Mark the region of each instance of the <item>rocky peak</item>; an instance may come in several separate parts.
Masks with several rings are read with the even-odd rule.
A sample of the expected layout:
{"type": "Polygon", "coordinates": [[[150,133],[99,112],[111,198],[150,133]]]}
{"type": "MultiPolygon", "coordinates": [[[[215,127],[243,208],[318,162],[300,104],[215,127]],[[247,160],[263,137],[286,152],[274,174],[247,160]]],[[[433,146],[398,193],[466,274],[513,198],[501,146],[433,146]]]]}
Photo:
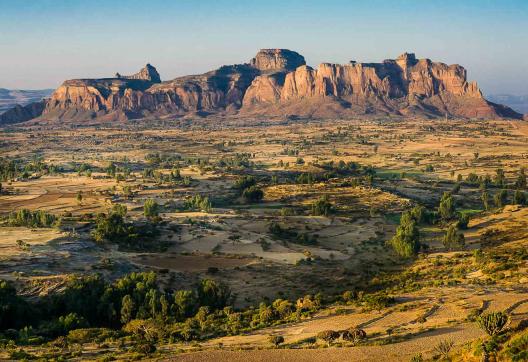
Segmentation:
{"type": "Polygon", "coordinates": [[[416,64],[418,62],[414,53],[408,53],[406,52],[397,57],[396,62],[402,69],[405,69],[416,64]]]}
{"type": "Polygon", "coordinates": [[[306,64],[304,57],[297,52],[286,49],[261,49],[254,58],[250,60],[250,65],[262,71],[277,70],[293,70],[298,67],[306,64]]]}
{"type": "Polygon", "coordinates": [[[142,68],[139,72],[129,76],[124,76],[119,73],[116,73],[116,78],[125,79],[135,79],[144,80],[155,83],[160,83],[161,81],[160,76],[155,67],[148,63],[147,63],[145,67],[142,68]]]}

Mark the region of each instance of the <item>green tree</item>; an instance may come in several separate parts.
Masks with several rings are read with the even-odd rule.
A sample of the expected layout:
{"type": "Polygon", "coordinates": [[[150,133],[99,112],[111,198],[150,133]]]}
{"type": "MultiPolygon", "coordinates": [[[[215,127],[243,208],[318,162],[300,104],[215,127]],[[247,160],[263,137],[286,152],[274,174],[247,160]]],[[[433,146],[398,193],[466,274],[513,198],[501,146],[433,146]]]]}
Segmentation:
{"type": "Polygon", "coordinates": [[[460,214],[458,219],[457,226],[458,229],[464,230],[468,228],[468,226],[470,218],[468,214],[466,213],[462,213],[464,214],[460,214]]]}
{"type": "Polygon", "coordinates": [[[481,195],[481,198],[484,210],[489,210],[489,195],[487,191],[483,191],[481,195]]]}
{"type": "Polygon", "coordinates": [[[527,200],[526,195],[525,193],[518,189],[517,189],[514,194],[513,200],[513,204],[520,205],[525,205],[527,204],[527,200]]]}
{"type": "Polygon", "coordinates": [[[258,186],[254,185],[247,188],[243,191],[242,195],[247,202],[259,202],[263,199],[264,193],[258,186]]]}
{"type": "Polygon", "coordinates": [[[505,174],[503,169],[500,168],[496,170],[496,174],[495,177],[494,182],[497,187],[504,187],[506,179],[505,178],[505,174]]]}
{"type": "Polygon", "coordinates": [[[497,208],[500,208],[504,206],[507,202],[507,197],[508,195],[506,190],[504,189],[502,189],[502,190],[495,194],[494,197],[494,201],[497,208]]]}
{"type": "Polygon", "coordinates": [[[330,215],[333,211],[333,205],[330,203],[327,195],[323,195],[325,196],[320,197],[317,201],[312,204],[311,213],[312,215],[317,216],[323,215],[326,216],[330,215]]]}
{"type": "Polygon", "coordinates": [[[463,234],[459,232],[458,231],[456,226],[454,225],[450,225],[443,239],[443,243],[446,248],[450,250],[463,247],[465,244],[465,239],[463,234]]]}
{"type": "Polygon", "coordinates": [[[269,340],[276,348],[285,341],[283,336],[275,335],[271,335],[273,336],[269,336],[269,340]]]}
{"type": "Polygon", "coordinates": [[[403,257],[410,257],[414,255],[418,252],[420,247],[419,236],[419,230],[417,225],[417,221],[415,220],[410,212],[404,212],[401,218],[399,227],[397,228],[395,236],[389,241],[390,244],[399,255],[403,257]]]}
{"type": "Polygon", "coordinates": [[[144,209],[144,216],[149,219],[153,219],[159,217],[159,204],[153,199],[147,199],[144,204],[143,211],[144,209]]]}
{"type": "Polygon", "coordinates": [[[210,307],[214,309],[220,309],[230,304],[231,300],[231,290],[226,284],[209,279],[203,279],[200,283],[197,289],[198,295],[198,300],[201,305],[210,307]]]}
{"type": "Polygon", "coordinates": [[[516,187],[520,189],[525,189],[527,186],[527,179],[524,168],[521,168],[519,171],[517,180],[516,181],[516,187]]]}
{"type": "Polygon", "coordinates": [[[451,219],[455,216],[456,212],[455,203],[451,193],[449,192],[444,192],[440,201],[439,207],[438,208],[438,212],[440,216],[443,220],[449,220],[451,219]]]}
{"type": "Polygon", "coordinates": [[[121,321],[124,325],[133,319],[134,319],[135,307],[134,301],[133,300],[131,296],[127,294],[122,298],[120,314],[121,316],[121,321]]]}
{"type": "Polygon", "coordinates": [[[83,199],[83,196],[81,191],[78,191],[76,197],[76,201],[77,199],[78,204],[81,204],[83,199]]]}

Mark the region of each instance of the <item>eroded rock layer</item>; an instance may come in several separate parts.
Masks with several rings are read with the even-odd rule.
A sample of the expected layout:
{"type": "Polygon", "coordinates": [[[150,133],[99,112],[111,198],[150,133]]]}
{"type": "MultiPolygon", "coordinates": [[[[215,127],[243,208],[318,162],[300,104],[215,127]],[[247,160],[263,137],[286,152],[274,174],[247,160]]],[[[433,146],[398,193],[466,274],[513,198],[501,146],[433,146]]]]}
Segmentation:
{"type": "Polygon", "coordinates": [[[246,115],[280,116],[293,115],[324,118],[365,114],[393,114],[397,115],[474,117],[479,118],[505,117],[522,118],[519,114],[507,107],[488,102],[483,96],[476,83],[467,81],[465,69],[459,65],[450,65],[425,59],[417,59],[414,54],[405,53],[397,58],[375,63],[321,64],[315,69],[305,64],[304,57],[293,51],[282,49],[263,49],[246,64],[225,66],[201,75],[186,76],[162,82],[156,69],[149,64],[135,75],[101,79],[82,79],[65,81],[53,94],[46,104],[41,117],[45,119],[82,120],[103,117],[107,120],[169,116],[179,116],[188,114],[235,113],[246,115]]]}

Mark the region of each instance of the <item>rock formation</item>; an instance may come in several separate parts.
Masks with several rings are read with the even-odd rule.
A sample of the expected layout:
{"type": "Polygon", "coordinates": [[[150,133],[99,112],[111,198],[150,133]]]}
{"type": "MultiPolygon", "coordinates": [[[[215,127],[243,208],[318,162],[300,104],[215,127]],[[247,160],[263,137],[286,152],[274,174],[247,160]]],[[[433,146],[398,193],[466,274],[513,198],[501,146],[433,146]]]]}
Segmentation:
{"type": "Polygon", "coordinates": [[[228,113],[249,116],[285,116],[294,115],[323,118],[332,117],[346,117],[368,114],[391,115],[411,115],[433,117],[449,115],[457,117],[478,118],[509,117],[521,119],[521,115],[507,107],[486,101],[476,83],[467,81],[465,69],[459,65],[448,65],[426,59],[417,59],[413,53],[405,53],[395,59],[389,59],[379,63],[360,63],[353,61],[345,65],[325,63],[321,64],[315,69],[305,64],[304,57],[293,51],[282,49],[263,49],[247,64],[224,66],[201,75],[186,76],[162,82],[156,69],[148,64],[139,72],[131,76],[122,76],[117,74],[115,78],[67,80],[51,96],[41,115],[42,119],[80,121],[102,117],[106,120],[114,119],[149,118],[167,116],[175,117],[188,114],[228,113]]]}

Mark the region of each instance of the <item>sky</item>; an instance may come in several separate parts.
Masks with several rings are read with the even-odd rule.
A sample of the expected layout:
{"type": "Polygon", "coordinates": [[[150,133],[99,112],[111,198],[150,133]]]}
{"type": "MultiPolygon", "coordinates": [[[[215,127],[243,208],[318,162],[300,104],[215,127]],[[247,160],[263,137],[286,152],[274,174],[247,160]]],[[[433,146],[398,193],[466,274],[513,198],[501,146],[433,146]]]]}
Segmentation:
{"type": "Polygon", "coordinates": [[[395,57],[406,51],[416,53],[416,57],[463,65],[468,71],[468,80],[476,80],[485,94],[497,93],[528,94],[528,0],[415,0],[347,0],[288,1],[272,0],[260,1],[204,0],[0,0],[0,88],[23,89],[56,88],[64,79],[110,77],[117,73],[133,74],[148,62],[156,67],[164,81],[182,75],[202,73],[222,65],[248,62],[260,48],[288,48],[304,55],[308,64],[315,67],[321,62],[344,63],[353,60],[360,62],[376,62],[395,57]]]}

